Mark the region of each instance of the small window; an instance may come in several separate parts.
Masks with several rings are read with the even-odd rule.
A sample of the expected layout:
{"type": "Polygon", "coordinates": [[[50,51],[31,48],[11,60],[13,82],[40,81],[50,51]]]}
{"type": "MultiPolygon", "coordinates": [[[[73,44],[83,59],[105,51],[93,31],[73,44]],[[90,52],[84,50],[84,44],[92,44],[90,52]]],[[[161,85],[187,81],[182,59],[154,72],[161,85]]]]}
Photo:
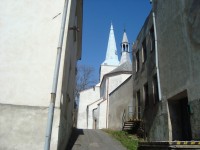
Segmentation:
{"type": "Polygon", "coordinates": [[[148,87],[148,83],[146,83],[143,88],[143,94],[145,105],[145,107],[148,107],[149,105],[149,100],[148,87]]]}
{"type": "Polygon", "coordinates": [[[153,94],[154,104],[158,102],[159,102],[159,98],[158,87],[157,75],[155,74],[153,77],[153,94]]]}
{"type": "Polygon", "coordinates": [[[139,70],[139,49],[136,53],[136,72],[140,71],[139,70]]]}
{"type": "Polygon", "coordinates": [[[145,62],[147,58],[147,54],[146,43],[146,39],[144,39],[142,43],[142,62],[144,63],[145,62]]]}
{"type": "Polygon", "coordinates": [[[125,51],[125,44],[123,44],[123,51],[125,51]]]}
{"type": "Polygon", "coordinates": [[[150,47],[150,51],[154,51],[155,47],[155,41],[154,30],[153,25],[150,30],[150,45],[151,43],[150,47]]]}
{"type": "Polygon", "coordinates": [[[127,43],[126,48],[126,52],[129,52],[129,48],[127,43]]]}

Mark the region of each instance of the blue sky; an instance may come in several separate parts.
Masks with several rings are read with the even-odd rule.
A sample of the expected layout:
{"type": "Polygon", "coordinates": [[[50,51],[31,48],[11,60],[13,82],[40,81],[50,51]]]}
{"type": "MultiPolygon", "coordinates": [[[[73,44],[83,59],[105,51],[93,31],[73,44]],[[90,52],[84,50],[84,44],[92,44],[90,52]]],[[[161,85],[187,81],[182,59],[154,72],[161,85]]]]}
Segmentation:
{"type": "Polygon", "coordinates": [[[113,23],[116,41],[119,59],[120,59],[120,51],[121,49],[120,44],[121,44],[124,27],[125,27],[129,42],[131,43],[134,42],[143,24],[151,9],[151,5],[149,0],[84,0],[83,5],[83,21],[82,54],[82,59],[78,63],[94,67],[95,71],[94,77],[98,80],[99,76],[99,70],[100,64],[104,61],[106,53],[109,33],[111,21],[113,23]]]}

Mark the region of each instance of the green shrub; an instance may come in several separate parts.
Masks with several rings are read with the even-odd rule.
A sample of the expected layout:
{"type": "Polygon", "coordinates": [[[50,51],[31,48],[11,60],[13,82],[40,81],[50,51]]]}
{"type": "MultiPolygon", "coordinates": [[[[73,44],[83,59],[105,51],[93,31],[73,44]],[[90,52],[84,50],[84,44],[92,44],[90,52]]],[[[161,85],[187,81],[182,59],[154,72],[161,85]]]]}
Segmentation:
{"type": "Polygon", "coordinates": [[[127,148],[129,150],[137,150],[138,145],[138,141],[139,141],[137,137],[133,135],[131,135],[123,131],[116,131],[107,129],[103,129],[103,131],[107,133],[116,139],[121,142],[121,144],[127,148]]]}

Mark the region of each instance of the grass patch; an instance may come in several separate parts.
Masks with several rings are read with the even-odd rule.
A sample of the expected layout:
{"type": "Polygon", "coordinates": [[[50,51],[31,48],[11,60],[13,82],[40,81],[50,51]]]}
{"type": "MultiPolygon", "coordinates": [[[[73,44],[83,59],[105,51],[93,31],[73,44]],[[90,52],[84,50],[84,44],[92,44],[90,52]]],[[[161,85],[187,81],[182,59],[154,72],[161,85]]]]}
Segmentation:
{"type": "Polygon", "coordinates": [[[105,129],[102,129],[102,130],[110,135],[116,139],[121,142],[121,144],[127,148],[129,150],[137,150],[138,144],[139,139],[134,135],[131,135],[123,131],[117,131],[105,129]]]}

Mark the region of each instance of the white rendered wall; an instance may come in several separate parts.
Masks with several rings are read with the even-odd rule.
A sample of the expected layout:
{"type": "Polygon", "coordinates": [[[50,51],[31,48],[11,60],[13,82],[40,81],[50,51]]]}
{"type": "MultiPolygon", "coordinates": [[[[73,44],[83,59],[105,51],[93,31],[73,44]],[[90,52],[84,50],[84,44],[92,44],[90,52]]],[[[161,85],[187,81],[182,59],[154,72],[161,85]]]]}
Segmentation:
{"type": "Polygon", "coordinates": [[[100,84],[104,75],[110,72],[119,66],[104,65],[101,65],[100,72],[100,84]]]}
{"type": "Polygon", "coordinates": [[[119,74],[117,75],[113,75],[106,78],[103,79],[105,80],[102,80],[100,92],[100,97],[102,97],[106,98],[109,96],[106,94],[109,94],[122,83],[129,77],[132,75],[128,74],[119,74]]]}
{"type": "Polygon", "coordinates": [[[98,121],[98,127],[99,129],[106,128],[106,118],[107,112],[106,114],[107,104],[107,100],[103,100],[105,101],[102,101],[98,107],[98,112],[99,112],[98,116],[99,114],[98,121]]]}
{"type": "MultiPolygon", "coordinates": [[[[7,130],[0,129],[0,135],[6,135],[8,136],[0,137],[0,149],[36,149],[40,149],[44,147],[45,133],[46,129],[48,108],[50,101],[50,95],[52,86],[53,74],[57,52],[58,41],[60,32],[62,14],[65,0],[53,1],[45,0],[41,1],[37,0],[33,1],[21,0],[16,1],[12,0],[1,1],[0,10],[0,31],[1,35],[0,42],[0,81],[1,85],[0,92],[0,104],[6,109],[2,110],[5,115],[1,115],[0,124],[4,124],[3,128],[9,126],[12,130],[7,134],[7,130]],[[17,113],[21,112],[22,115],[17,114],[16,117],[10,118],[9,123],[3,120],[7,120],[10,113],[17,113]],[[40,130],[35,136],[34,132],[35,128],[40,130]],[[7,143],[2,141],[12,141],[12,145],[7,143]],[[24,117],[25,113],[29,116],[24,117]],[[31,142],[27,140],[31,138],[31,142]],[[14,137],[9,136],[10,134],[14,137]]],[[[53,128],[51,140],[51,150],[57,150],[58,138],[64,147],[71,132],[72,124],[72,117],[74,101],[73,100],[73,90],[64,85],[65,80],[71,81],[69,86],[74,87],[73,81],[75,76],[75,65],[76,61],[77,47],[72,34],[68,35],[68,27],[74,24],[76,5],[76,1],[69,1],[65,30],[63,48],[59,76],[57,92],[56,105],[54,116],[53,128]],[[68,93],[71,99],[68,103],[69,109],[65,109],[67,117],[60,113],[60,100],[62,105],[64,96],[62,92],[68,93]],[[66,131],[58,135],[58,130],[62,130],[66,131]],[[65,139],[65,143],[63,143],[62,139],[65,139]],[[63,60],[68,57],[67,61],[63,60]],[[64,120],[65,117],[69,119],[64,120]]],[[[64,148],[58,148],[61,150],[64,148]]]]}
{"type": "Polygon", "coordinates": [[[77,124],[77,128],[83,129],[87,129],[88,128],[87,125],[87,105],[88,105],[94,102],[100,98],[99,86],[95,86],[95,88],[91,88],[83,91],[81,93],[80,91],[79,104],[78,113],[77,124]]]}
{"type": "Polygon", "coordinates": [[[23,105],[40,106],[48,106],[49,102],[52,83],[53,72],[57,50],[57,47],[62,15],[57,14],[62,13],[63,8],[64,0],[56,1],[50,1],[46,0],[42,1],[38,0],[34,1],[21,0],[17,1],[11,0],[1,1],[0,10],[0,14],[1,26],[0,31],[1,35],[0,42],[0,81],[1,85],[0,92],[0,103],[11,104],[23,105]],[[54,19],[52,18],[57,15],[59,15],[54,19]]]}
{"type": "Polygon", "coordinates": [[[132,75],[130,74],[121,74],[117,75],[109,77],[109,86],[108,91],[109,89],[108,94],[109,94],[121,84],[129,77],[132,75]]]}
{"type": "Polygon", "coordinates": [[[88,129],[93,129],[93,125],[94,121],[93,116],[93,109],[97,108],[99,106],[97,104],[101,102],[103,99],[102,98],[98,100],[97,101],[90,105],[89,104],[88,111],[88,129]]]}

